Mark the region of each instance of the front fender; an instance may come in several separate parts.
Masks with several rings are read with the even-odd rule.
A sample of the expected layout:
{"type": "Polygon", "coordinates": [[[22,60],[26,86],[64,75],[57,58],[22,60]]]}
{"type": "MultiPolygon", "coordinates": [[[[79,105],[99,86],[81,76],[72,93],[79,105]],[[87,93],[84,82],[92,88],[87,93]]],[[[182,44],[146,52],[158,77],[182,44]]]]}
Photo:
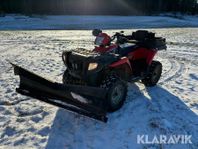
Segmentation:
{"type": "Polygon", "coordinates": [[[130,68],[131,70],[131,66],[130,62],[127,57],[124,57],[122,58],[118,61],[113,63],[108,67],[113,68],[115,68],[125,64],[127,64],[130,68]]]}
{"type": "Polygon", "coordinates": [[[123,57],[123,58],[116,62],[111,64],[109,67],[115,71],[117,75],[119,75],[120,78],[126,81],[127,81],[129,80],[131,75],[132,75],[132,70],[130,62],[127,57],[123,57]]]}

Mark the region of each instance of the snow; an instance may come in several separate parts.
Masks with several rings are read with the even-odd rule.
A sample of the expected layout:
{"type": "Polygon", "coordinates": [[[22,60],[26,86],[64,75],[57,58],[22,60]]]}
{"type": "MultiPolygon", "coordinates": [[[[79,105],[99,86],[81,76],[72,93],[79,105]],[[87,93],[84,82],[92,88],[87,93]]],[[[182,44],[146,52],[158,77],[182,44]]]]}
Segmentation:
{"type": "Polygon", "coordinates": [[[115,16],[66,16],[62,15],[48,16],[38,16],[36,15],[31,17],[20,15],[8,15],[4,17],[0,17],[0,29],[13,30],[18,29],[16,30],[21,30],[40,29],[71,29],[69,30],[76,29],[91,29],[95,28],[108,29],[118,29],[139,28],[151,28],[174,27],[197,27],[198,25],[198,17],[196,16],[184,16],[180,17],[166,16],[115,16]]]}
{"type": "MultiPolygon", "coordinates": [[[[146,88],[141,83],[129,84],[127,100],[123,107],[117,112],[108,114],[109,119],[107,124],[90,119],[67,111],[22,95],[16,94],[15,89],[18,83],[19,78],[13,74],[13,70],[8,61],[9,60],[51,80],[61,82],[62,75],[65,69],[61,59],[61,54],[64,49],[74,49],[77,47],[82,47],[92,49],[94,37],[91,36],[91,31],[80,30],[38,31],[0,31],[0,107],[0,148],[18,148],[59,149],[63,148],[68,149],[81,149],[94,148],[98,149],[102,148],[107,149],[111,148],[120,149],[132,148],[137,149],[198,149],[198,143],[198,58],[197,52],[198,50],[198,28],[162,28],[160,29],[148,29],[157,33],[157,35],[167,38],[168,46],[167,51],[160,51],[156,58],[163,63],[163,73],[158,85],[150,88],[146,88]],[[148,135],[151,137],[155,135],[192,135],[192,140],[193,144],[137,144],[137,135],[148,135]]],[[[105,30],[105,32],[112,34],[118,30],[105,30]]],[[[13,17],[9,17],[5,22],[12,21],[13,17]]],[[[124,31],[129,34],[132,30],[126,30],[124,31]]],[[[10,23],[9,28],[15,26],[10,23]]],[[[46,28],[50,26],[43,24],[46,28]]]]}

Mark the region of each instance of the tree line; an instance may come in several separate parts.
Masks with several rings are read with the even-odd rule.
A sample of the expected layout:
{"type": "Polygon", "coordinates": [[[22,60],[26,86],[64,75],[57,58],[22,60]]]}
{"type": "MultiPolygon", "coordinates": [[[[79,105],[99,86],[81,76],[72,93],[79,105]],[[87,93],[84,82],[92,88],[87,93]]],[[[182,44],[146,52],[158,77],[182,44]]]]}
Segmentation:
{"type": "Polygon", "coordinates": [[[78,15],[149,15],[163,13],[169,13],[167,12],[175,13],[179,12],[180,13],[193,14],[198,14],[198,7],[197,0],[0,0],[0,13],[17,13],[30,15],[33,14],[39,14],[43,15],[48,14],[55,14],[78,15]]]}

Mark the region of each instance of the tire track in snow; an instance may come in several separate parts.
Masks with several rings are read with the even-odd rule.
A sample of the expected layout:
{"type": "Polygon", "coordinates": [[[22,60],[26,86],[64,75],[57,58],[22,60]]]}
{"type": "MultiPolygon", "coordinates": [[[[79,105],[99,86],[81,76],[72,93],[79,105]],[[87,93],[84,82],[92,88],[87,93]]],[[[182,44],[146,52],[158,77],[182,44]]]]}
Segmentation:
{"type": "MultiPolygon", "coordinates": [[[[180,62],[176,60],[174,60],[167,58],[163,58],[161,62],[162,62],[163,65],[163,61],[167,60],[170,64],[171,65],[169,69],[164,72],[163,73],[159,81],[158,85],[162,86],[167,84],[171,82],[171,81],[175,81],[180,78],[180,77],[186,73],[186,68],[185,64],[183,64],[180,62]]],[[[147,92],[147,87],[144,86],[140,84],[138,86],[141,88],[137,89],[136,86],[135,88],[133,84],[129,83],[129,85],[128,89],[130,92],[130,93],[127,97],[127,99],[131,98],[134,99],[140,96],[142,96],[142,94],[147,92]]],[[[133,101],[126,100],[127,103],[133,101]]]]}
{"type": "Polygon", "coordinates": [[[194,43],[186,42],[167,42],[168,45],[180,46],[189,47],[193,47],[197,48],[198,46],[198,44],[194,43]]]}
{"type": "Polygon", "coordinates": [[[163,60],[167,60],[170,64],[171,65],[169,69],[165,71],[164,69],[163,62],[162,65],[162,77],[161,75],[160,81],[163,80],[164,80],[164,77],[165,79],[167,75],[173,70],[175,63],[174,62],[176,61],[171,62],[170,60],[166,59],[163,60]]]}
{"type": "Polygon", "coordinates": [[[186,68],[185,64],[182,63],[178,61],[174,60],[169,60],[171,64],[171,68],[167,71],[162,74],[163,77],[161,79],[159,83],[161,85],[163,85],[169,83],[170,81],[174,81],[180,77],[181,76],[185,74],[186,72],[186,68]]]}

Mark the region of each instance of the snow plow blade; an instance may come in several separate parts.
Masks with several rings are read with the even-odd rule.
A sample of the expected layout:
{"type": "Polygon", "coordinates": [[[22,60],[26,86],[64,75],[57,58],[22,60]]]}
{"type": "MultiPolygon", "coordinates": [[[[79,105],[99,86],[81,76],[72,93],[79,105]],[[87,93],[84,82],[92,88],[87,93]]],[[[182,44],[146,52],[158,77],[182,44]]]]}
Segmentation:
{"type": "Polygon", "coordinates": [[[93,87],[82,86],[76,85],[65,85],[47,80],[21,67],[11,63],[14,68],[14,71],[15,75],[19,75],[20,79],[20,83],[18,88],[15,88],[17,92],[23,95],[29,96],[45,102],[68,110],[91,118],[105,122],[107,122],[106,112],[105,101],[106,96],[108,92],[104,89],[93,87]],[[100,104],[95,105],[95,101],[100,104]]]}

